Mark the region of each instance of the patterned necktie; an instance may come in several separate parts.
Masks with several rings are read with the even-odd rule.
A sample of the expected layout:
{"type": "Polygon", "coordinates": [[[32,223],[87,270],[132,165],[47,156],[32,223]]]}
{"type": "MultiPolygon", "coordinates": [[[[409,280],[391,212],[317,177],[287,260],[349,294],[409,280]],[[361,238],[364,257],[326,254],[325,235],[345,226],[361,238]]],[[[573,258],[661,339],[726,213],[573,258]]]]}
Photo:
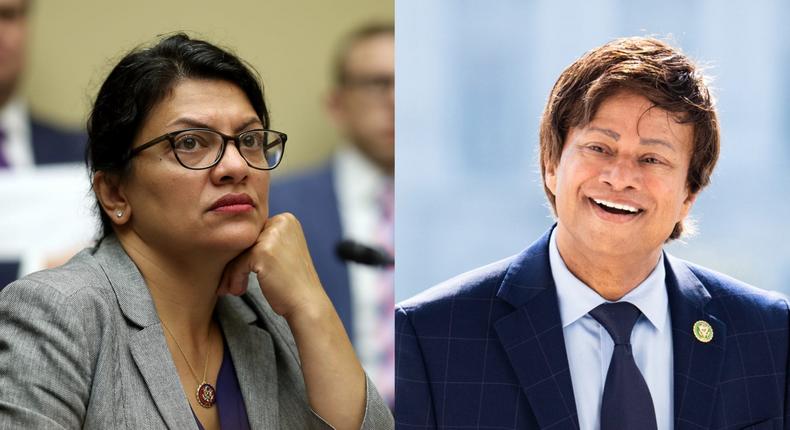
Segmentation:
{"type": "MultiPolygon", "coordinates": [[[[394,341],[394,271],[392,267],[381,268],[378,278],[377,323],[377,371],[374,380],[379,392],[390,407],[394,407],[394,374],[395,364],[394,341]]],[[[394,256],[394,195],[392,182],[387,182],[380,194],[378,200],[378,205],[380,209],[380,214],[378,230],[378,244],[390,254],[394,256]]]]}
{"type": "Polygon", "coordinates": [[[608,332],[615,344],[604,387],[601,410],[601,430],[637,429],[642,430],[652,430],[657,428],[655,410],[648,386],[634,360],[630,339],[632,330],[642,311],[629,302],[618,302],[616,303],[604,303],[589,312],[608,332]]]}
{"type": "Polygon", "coordinates": [[[6,141],[6,134],[4,130],[0,127],[0,169],[7,168],[11,166],[4,154],[5,148],[4,148],[6,141]]]}

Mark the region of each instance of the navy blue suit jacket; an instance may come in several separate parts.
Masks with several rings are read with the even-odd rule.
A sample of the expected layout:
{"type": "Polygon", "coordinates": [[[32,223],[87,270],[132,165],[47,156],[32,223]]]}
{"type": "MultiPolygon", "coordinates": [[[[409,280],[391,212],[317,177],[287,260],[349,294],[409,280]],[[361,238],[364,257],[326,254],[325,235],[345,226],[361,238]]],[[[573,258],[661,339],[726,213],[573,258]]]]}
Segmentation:
{"type": "Polygon", "coordinates": [[[313,170],[288,177],[272,183],[269,198],[269,216],[287,211],[294,214],[302,226],[314,265],[324,288],[332,301],[349,335],[353,339],[353,321],[351,296],[348,271],[346,264],[338,258],[335,252],[336,245],[343,238],[337,199],[334,188],[334,173],[330,163],[313,170]]]}
{"type": "MultiPolygon", "coordinates": [[[[398,305],[396,312],[396,427],[400,429],[578,429],[578,422],[556,291],[550,268],[548,250],[550,236],[548,232],[522,253],[448,281],[398,305]]],[[[674,346],[674,429],[735,429],[760,424],[757,428],[790,429],[788,413],[788,304],[783,298],[665,254],[665,265],[674,346]],[[711,343],[697,342],[691,330],[697,320],[709,321],[715,333],[711,343]]]]}
{"type": "Polygon", "coordinates": [[[48,164],[84,162],[85,150],[87,138],[84,133],[61,129],[35,119],[31,119],[31,137],[33,149],[34,163],[37,165],[44,165],[48,164]]]}
{"type": "MultiPolygon", "coordinates": [[[[31,135],[34,164],[41,165],[63,163],[83,162],[86,137],[83,133],[68,131],[54,127],[38,120],[31,119],[31,135]]],[[[19,261],[10,261],[0,261],[0,290],[9,283],[17,279],[19,268],[19,261]]]]}

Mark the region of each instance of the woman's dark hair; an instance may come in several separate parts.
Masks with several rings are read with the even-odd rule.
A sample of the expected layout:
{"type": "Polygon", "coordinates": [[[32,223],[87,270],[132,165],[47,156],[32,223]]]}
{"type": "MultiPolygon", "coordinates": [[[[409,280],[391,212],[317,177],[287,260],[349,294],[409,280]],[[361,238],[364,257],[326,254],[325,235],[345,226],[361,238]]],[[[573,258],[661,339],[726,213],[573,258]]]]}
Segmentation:
{"type": "MultiPolygon", "coordinates": [[[[177,83],[184,79],[214,79],[230,82],[238,86],[245,94],[266,129],[269,125],[269,116],[265,103],[262,88],[257,75],[249,65],[235,55],[208,42],[191,38],[184,33],[166,36],[154,45],[146,48],[137,48],[125,55],[109,74],[99,90],[87,123],[88,141],[86,160],[92,178],[96,172],[101,171],[121,176],[128,168],[130,151],[134,140],[152,108],[169,94],[177,83]]],[[[101,237],[113,233],[112,222],[97,202],[97,207],[101,220],[101,237]]]]}

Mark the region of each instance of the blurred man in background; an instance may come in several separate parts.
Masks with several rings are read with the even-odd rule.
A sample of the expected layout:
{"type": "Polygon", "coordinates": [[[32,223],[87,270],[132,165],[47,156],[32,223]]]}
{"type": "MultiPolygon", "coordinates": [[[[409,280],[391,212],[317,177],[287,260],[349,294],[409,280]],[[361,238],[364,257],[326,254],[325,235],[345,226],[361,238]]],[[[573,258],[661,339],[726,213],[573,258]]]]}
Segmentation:
{"type": "MultiPolygon", "coordinates": [[[[19,93],[26,62],[26,53],[28,38],[28,18],[31,2],[27,0],[0,0],[0,182],[14,181],[16,172],[28,170],[36,166],[63,163],[79,162],[83,159],[84,135],[62,130],[32,117],[25,100],[19,93]]],[[[24,274],[29,264],[23,264],[16,247],[9,244],[10,239],[5,231],[1,231],[3,238],[0,242],[0,288],[24,274]]],[[[3,211],[14,211],[16,206],[8,202],[3,207],[3,211]]],[[[8,223],[0,228],[10,228],[8,223]]],[[[23,213],[14,216],[24,217],[23,213]]]]}
{"type": "Polygon", "coordinates": [[[327,99],[326,106],[329,116],[344,138],[344,143],[327,163],[313,170],[298,174],[272,184],[270,199],[270,213],[291,212],[301,221],[315,265],[324,287],[332,300],[352,339],[363,366],[390,405],[394,405],[394,383],[393,268],[391,262],[394,251],[393,241],[394,105],[394,28],[391,23],[377,24],[363,26],[350,33],[340,45],[334,60],[333,87],[327,99]]]}

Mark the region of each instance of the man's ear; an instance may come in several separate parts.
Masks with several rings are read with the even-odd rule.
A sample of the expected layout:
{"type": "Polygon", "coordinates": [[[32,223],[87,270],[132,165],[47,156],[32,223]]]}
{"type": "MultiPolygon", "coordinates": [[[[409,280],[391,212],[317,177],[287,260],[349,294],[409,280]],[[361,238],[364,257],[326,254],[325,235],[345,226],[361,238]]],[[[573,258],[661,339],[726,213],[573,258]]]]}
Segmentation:
{"type": "Polygon", "coordinates": [[[544,165],[544,182],[547,188],[550,190],[552,194],[556,195],[556,166],[550,161],[546,161],[544,165]]]}
{"type": "Polygon", "coordinates": [[[126,198],[120,179],[117,175],[109,174],[102,171],[97,171],[93,177],[93,189],[102,209],[115,225],[119,226],[128,222],[131,216],[131,206],[126,198]]]}
{"type": "Polygon", "coordinates": [[[692,193],[686,188],[687,195],[682,204],[679,222],[685,219],[688,215],[699,193],[692,193]]]}

